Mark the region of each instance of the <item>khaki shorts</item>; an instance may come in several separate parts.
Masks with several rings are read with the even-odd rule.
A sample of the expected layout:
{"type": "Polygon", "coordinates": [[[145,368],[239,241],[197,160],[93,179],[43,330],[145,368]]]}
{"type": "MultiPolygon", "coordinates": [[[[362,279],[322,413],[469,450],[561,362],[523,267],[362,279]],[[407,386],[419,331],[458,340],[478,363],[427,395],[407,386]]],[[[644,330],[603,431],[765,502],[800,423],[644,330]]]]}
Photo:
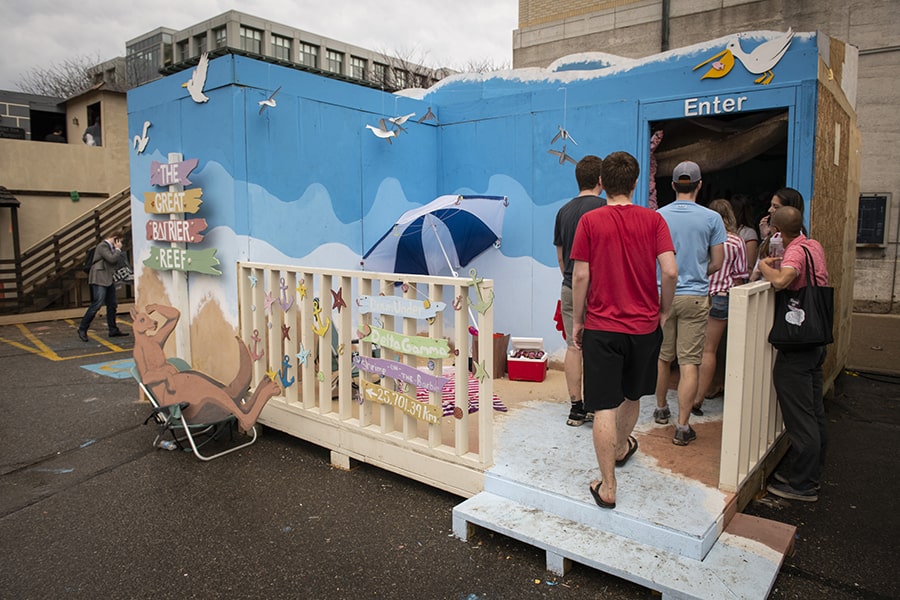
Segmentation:
{"type": "Polygon", "coordinates": [[[707,323],[710,307],[709,296],[675,296],[671,311],[663,329],[663,341],[658,359],[668,363],[677,356],[680,365],[700,365],[705,339],[707,323]]]}
{"type": "Polygon", "coordinates": [[[573,329],[573,289],[562,285],[560,295],[562,320],[566,339],[567,346],[571,347],[575,345],[572,333],[573,329]]]}

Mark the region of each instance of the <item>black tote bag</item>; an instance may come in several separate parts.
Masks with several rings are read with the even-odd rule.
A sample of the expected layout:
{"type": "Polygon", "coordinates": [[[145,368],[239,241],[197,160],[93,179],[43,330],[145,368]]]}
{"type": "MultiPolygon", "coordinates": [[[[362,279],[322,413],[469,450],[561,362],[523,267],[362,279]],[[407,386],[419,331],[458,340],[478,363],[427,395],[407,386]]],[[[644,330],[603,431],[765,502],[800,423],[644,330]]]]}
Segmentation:
{"type": "Polygon", "coordinates": [[[806,257],[806,267],[807,285],[797,290],[781,290],[775,293],[775,315],[773,325],[768,337],[769,343],[779,350],[801,350],[828,345],[833,342],[833,321],[834,303],[832,287],[818,285],[816,280],[815,265],[809,250],[803,247],[806,257]]]}

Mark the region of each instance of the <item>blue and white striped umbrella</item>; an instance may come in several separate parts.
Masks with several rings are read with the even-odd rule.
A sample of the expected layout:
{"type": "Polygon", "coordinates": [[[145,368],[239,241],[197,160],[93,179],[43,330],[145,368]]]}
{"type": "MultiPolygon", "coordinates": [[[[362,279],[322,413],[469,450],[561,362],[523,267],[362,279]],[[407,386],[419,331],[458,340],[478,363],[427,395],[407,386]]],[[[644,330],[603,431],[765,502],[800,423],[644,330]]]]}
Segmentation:
{"type": "Polygon", "coordinates": [[[426,205],[406,212],[396,222],[362,257],[365,270],[373,272],[433,275],[450,274],[457,276],[460,268],[467,265],[471,260],[492,246],[499,247],[505,210],[508,203],[506,197],[492,196],[477,196],[445,195],[437,198],[426,205]]]}

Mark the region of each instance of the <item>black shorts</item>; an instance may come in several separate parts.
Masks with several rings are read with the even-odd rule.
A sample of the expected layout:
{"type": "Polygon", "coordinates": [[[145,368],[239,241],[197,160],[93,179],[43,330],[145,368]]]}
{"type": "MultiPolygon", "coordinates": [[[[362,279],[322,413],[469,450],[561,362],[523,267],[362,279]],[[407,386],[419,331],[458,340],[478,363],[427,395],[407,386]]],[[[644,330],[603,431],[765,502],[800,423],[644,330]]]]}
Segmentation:
{"type": "Polygon", "coordinates": [[[653,333],[638,335],[592,330],[584,330],[582,345],[583,365],[584,403],[586,411],[615,409],[626,399],[635,400],[655,392],[657,373],[657,363],[663,336],[661,329],[657,328],[653,333]]]}

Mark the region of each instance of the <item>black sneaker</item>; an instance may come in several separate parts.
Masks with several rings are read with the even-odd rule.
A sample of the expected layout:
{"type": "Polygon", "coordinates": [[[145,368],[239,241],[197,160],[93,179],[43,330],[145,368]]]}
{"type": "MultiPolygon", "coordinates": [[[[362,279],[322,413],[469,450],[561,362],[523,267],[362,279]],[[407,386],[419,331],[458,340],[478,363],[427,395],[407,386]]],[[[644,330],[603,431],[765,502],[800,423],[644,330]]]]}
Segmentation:
{"type": "Polygon", "coordinates": [[[787,499],[808,502],[816,502],[818,499],[817,491],[813,489],[806,491],[797,490],[787,483],[776,482],[768,485],[766,490],[772,494],[787,499]]]}
{"type": "Polygon", "coordinates": [[[583,400],[577,402],[571,403],[571,408],[567,419],[566,424],[570,426],[580,426],[585,422],[587,414],[584,408],[583,400]]]}
{"type": "Polygon", "coordinates": [[[79,339],[83,342],[88,342],[89,340],[88,335],[87,337],[87,332],[79,328],[77,331],[79,339]]]}
{"type": "Polygon", "coordinates": [[[655,408],[653,414],[654,421],[658,424],[667,424],[671,416],[670,409],[667,405],[661,408],[655,408]]]}
{"type": "Polygon", "coordinates": [[[694,430],[689,425],[687,430],[682,430],[677,425],[673,440],[673,444],[681,446],[687,446],[691,442],[695,440],[697,436],[694,430]]]}

